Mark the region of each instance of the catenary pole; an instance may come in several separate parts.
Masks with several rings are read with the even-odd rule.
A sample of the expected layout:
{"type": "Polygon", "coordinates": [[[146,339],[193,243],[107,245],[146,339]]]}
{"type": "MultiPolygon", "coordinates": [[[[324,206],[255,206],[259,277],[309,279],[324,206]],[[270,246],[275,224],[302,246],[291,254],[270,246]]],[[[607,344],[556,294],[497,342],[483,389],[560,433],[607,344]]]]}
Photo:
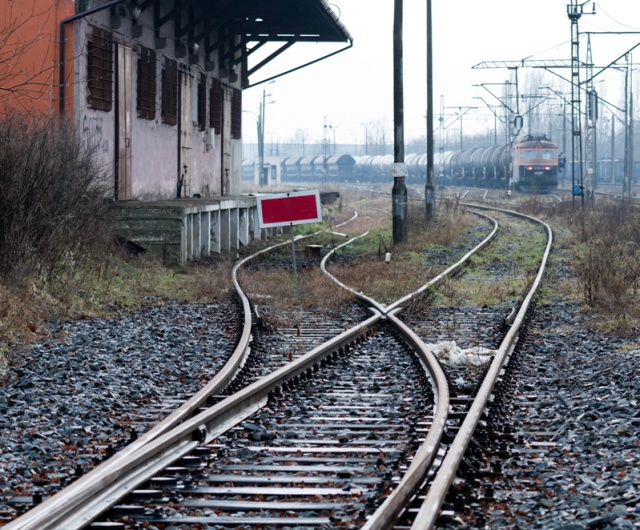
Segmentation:
{"type": "Polygon", "coordinates": [[[426,26],[427,50],[427,144],[427,176],[425,188],[425,211],[427,223],[435,216],[435,194],[434,161],[433,109],[433,82],[432,47],[432,23],[431,0],[427,0],[426,26]]]}
{"type": "Polygon", "coordinates": [[[405,181],[406,169],[404,162],[403,75],[403,51],[402,34],[403,0],[395,0],[394,11],[393,38],[393,70],[394,92],[394,163],[392,169],[392,174],[394,181],[392,192],[393,244],[407,243],[407,190],[405,181]]]}

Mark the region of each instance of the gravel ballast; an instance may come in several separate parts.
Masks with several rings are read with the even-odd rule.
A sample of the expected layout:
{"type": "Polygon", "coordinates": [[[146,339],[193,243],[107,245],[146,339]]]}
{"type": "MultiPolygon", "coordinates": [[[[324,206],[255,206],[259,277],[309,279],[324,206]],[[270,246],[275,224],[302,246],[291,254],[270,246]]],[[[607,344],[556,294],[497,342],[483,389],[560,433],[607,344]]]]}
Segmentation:
{"type": "Polygon", "coordinates": [[[92,319],[51,324],[51,338],[14,357],[0,388],[0,525],[16,517],[16,509],[24,511],[22,502],[33,495],[49,496],[98,463],[129,440],[145,431],[196,392],[221,368],[234,350],[239,333],[239,308],[235,302],[203,304],[148,299],[144,307],[132,313],[123,313],[108,319],[92,319]]]}
{"type": "Polygon", "coordinates": [[[589,329],[588,323],[578,318],[580,307],[578,303],[556,301],[553,306],[538,306],[532,322],[531,333],[520,354],[521,365],[517,378],[516,400],[505,418],[520,438],[509,446],[509,457],[503,461],[501,477],[493,483],[495,501],[483,503],[484,517],[477,518],[473,528],[555,529],[559,530],[640,528],[640,412],[637,407],[640,394],[640,352],[627,340],[598,333],[589,329]]]}

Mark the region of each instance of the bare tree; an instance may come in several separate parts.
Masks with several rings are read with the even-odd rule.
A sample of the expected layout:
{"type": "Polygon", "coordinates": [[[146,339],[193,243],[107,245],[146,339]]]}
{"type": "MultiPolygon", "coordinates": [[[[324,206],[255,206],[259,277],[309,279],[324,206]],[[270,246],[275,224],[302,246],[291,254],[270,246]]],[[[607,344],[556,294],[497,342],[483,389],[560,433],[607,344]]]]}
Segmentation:
{"type": "Polygon", "coordinates": [[[25,3],[21,3],[22,10],[16,8],[15,0],[8,0],[4,7],[4,12],[0,14],[0,105],[6,106],[10,100],[25,110],[30,110],[32,101],[40,98],[53,86],[56,67],[52,58],[51,50],[55,39],[55,25],[51,21],[51,7],[35,6],[39,3],[34,0],[31,8],[25,7],[25,3]]]}

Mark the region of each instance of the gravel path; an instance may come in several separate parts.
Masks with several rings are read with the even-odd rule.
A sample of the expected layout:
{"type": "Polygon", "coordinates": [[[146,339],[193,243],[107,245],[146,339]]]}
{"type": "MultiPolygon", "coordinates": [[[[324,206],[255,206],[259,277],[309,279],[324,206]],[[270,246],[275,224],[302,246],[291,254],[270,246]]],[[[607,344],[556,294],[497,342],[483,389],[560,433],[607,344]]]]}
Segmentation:
{"type": "Polygon", "coordinates": [[[0,525],[14,518],[24,507],[20,498],[38,492],[48,497],[104,458],[112,449],[116,449],[176,408],[181,401],[196,392],[221,368],[235,348],[239,331],[240,310],[235,302],[208,305],[174,301],[148,300],[145,307],[130,314],[124,313],[110,319],[96,319],[52,324],[51,339],[36,345],[15,358],[0,387],[0,525]]]}

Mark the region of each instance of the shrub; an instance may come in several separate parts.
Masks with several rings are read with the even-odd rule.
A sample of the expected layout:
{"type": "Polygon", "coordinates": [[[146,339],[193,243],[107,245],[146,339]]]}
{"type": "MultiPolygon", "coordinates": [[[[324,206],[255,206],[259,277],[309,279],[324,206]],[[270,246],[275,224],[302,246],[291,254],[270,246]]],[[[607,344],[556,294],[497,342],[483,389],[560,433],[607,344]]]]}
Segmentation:
{"type": "Polygon", "coordinates": [[[106,241],[107,229],[106,220],[109,206],[107,181],[96,166],[91,153],[86,151],[80,138],[68,124],[49,119],[10,115],[0,121],[0,282],[11,283],[33,276],[46,277],[59,270],[71,260],[77,260],[98,244],[106,241]]]}
{"type": "Polygon", "coordinates": [[[584,302],[589,305],[610,312],[624,312],[633,303],[640,287],[640,263],[638,259],[640,246],[639,220],[637,210],[627,203],[607,204],[598,209],[574,212],[571,221],[577,240],[575,265],[578,283],[581,288],[584,302]]]}

